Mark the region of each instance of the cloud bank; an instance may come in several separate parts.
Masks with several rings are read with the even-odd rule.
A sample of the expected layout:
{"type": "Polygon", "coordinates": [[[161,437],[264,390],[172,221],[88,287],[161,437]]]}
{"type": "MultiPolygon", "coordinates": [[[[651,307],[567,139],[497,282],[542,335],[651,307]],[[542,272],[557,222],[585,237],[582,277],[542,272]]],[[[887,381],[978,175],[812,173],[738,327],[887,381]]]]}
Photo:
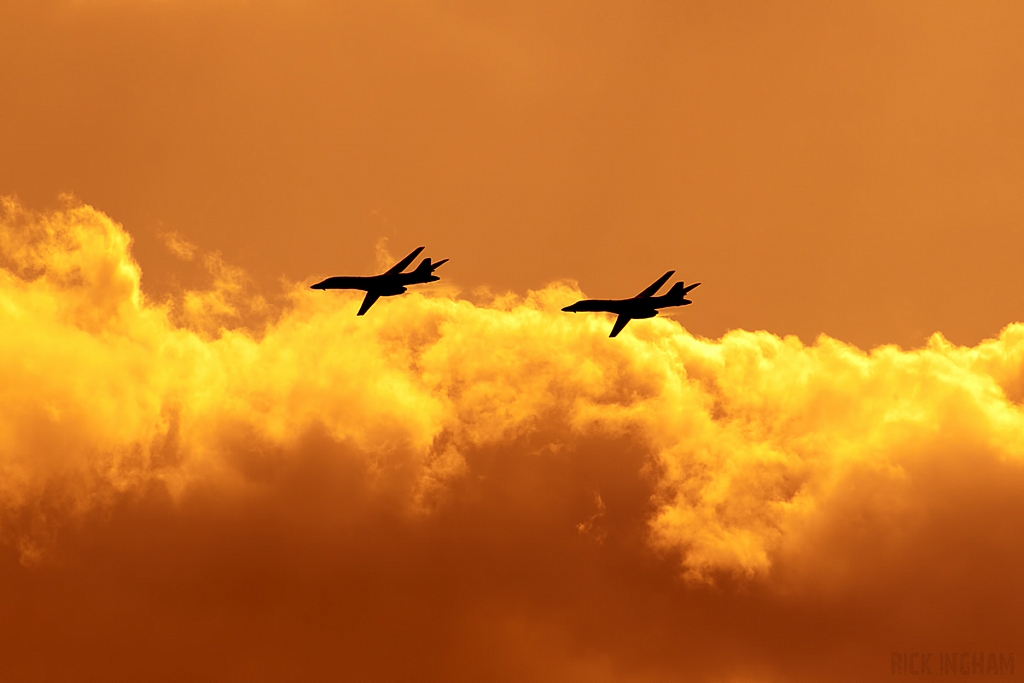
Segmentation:
{"type": "MultiPolygon", "coordinates": [[[[212,286],[165,301],[148,300],[123,227],[87,205],[40,215],[6,199],[0,225],[0,530],[5,544],[2,630],[15,678],[78,674],[80,680],[189,677],[254,680],[418,677],[422,680],[861,680],[889,675],[890,651],[957,649],[1011,652],[1020,639],[1021,590],[1014,579],[1023,550],[1021,489],[1024,482],[1024,326],[1014,325],[974,348],[956,347],[936,334],[923,349],[878,348],[867,352],[825,336],[810,346],[765,332],[732,331],[717,341],[695,337],[673,320],[637,321],[617,340],[608,340],[609,320],[559,312],[582,294],[569,282],[476,304],[430,290],[383,301],[366,318],[355,318],[358,296],[290,287],[285,305],[275,308],[247,288],[243,273],[207,255],[212,286]]],[[[175,235],[172,248],[193,258],[196,249],[175,235]]]]}

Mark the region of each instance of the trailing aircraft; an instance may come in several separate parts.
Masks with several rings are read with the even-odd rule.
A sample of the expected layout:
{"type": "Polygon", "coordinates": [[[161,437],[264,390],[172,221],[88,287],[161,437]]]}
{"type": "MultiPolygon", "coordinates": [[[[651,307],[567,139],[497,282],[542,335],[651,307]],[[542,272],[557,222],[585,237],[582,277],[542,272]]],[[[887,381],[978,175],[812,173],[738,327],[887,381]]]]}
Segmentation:
{"type": "Polygon", "coordinates": [[[669,271],[633,298],[614,300],[582,300],[561,309],[566,312],[582,312],[597,311],[614,313],[618,315],[611,331],[610,337],[616,337],[630,320],[650,318],[658,316],[658,309],[692,304],[684,296],[702,283],[697,283],[687,286],[682,282],[675,283],[665,295],[653,296],[676,271],[669,271]]]}
{"type": "Polygon", "coordinates": [[[384,273],[372,276],[339,276],[328,278],[311,286],[311,289],[325,290],[330,289],[349,289],[365,291],[366,295],[358,311],[357,316],[363,316],[381,296],[395,296],[406,292],[409,285],[420,284],[440,280],[439,276],[432,274],[436,269],[448,261],[448,258],[433,263],[429,257],[423,259],[415,269],[406,273],[401,272],[407,268],[424,248],[420,246],[384,273]]]}

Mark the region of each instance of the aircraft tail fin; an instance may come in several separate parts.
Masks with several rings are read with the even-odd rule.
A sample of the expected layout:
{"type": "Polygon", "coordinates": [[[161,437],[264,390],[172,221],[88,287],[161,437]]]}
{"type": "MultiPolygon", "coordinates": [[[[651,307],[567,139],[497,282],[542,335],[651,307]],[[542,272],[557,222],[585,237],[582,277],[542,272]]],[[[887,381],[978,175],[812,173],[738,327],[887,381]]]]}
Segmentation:
{"type": "Polygon", "coordinates": [[[701,284],[699,282],[687,286],[685,286],[683,282],[678,282],[673,285],[667,293],[667,296],[677,300],[682,301],[689,292],[701,284]]]}

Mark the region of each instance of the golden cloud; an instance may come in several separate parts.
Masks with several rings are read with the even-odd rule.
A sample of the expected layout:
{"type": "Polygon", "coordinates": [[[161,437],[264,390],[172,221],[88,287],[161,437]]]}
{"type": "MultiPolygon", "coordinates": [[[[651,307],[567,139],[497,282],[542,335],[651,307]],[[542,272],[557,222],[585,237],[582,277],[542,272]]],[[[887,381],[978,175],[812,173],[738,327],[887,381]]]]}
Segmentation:
{"type": "MultiPolygon", "coordinates": [[[[355,317],[358,296],[291,286],[285,310],[271,312],[259,333],[235,325],[239,308],[263,311],[240,271],[208,257],[213,286],[173,301],[151,302],[140,289],[141,274],[123,227],[87,205],[39,215],[7,199],[0,220],[0,501],[4,536],[30,565],[61,549],[60,530],[164,492],[185,509],[198,498],[269,501],[276,515],[298,514],[298,527],[317,528],[342,515],[364,547],[378,547],[382,514],[403,529],[396,543],[444,548],[445,529],[472,528],[477,550],[524,540],[508,527],[533,529],[538,559],[582,543],[635,558],[657,557],[696,592],[746,584],[773,594],[854,596],[922,564],[977,578],[976,557],[1008,571],[1002,554],[1022,547],[1007,520],[1022,509],[1015,493],[1024,482],[1023,325],[1009,325],[1000,336],[972,348],[956,347],[936,334],[925,348],[907,351],[889,345],[867,352],[824,336],[810,346],[765,332],[732,331],[717,341],[695,337],[672,320],[638,321],[616,340],[607,339],[608,320],[560,313],[560,307],[582,295],[572,284],[556,283],[522,297],[507,295],[483,304],[417,292],[381,302],[367,317],[355,317]],[[335,485],[336,501],[301,493],[335,485]]],[[[531,652],[552,637],[547,620],[516,622],[508,611],[476,595],[473,614],[500,612],[500,631],[531,652]]],[[[576,653],[561,674],[624,680],[606,660],[561,644],[576,653]]]]}

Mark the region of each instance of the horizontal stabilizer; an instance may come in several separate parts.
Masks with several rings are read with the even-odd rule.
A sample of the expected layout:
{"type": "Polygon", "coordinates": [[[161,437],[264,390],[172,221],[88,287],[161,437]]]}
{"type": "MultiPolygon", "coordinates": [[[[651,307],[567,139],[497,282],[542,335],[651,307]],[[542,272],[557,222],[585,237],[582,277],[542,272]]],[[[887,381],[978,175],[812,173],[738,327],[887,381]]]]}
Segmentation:
{"type": "Polygon", "coordinates": [[[687,286],[682,282],[678,282],[669,289],[667,296],[682,298],[689,292],[701,284],[702,283],[697,283],[687,286]]]}
{"type": "Polygon", "coordinates": [[[430,258],[426,256],[416,268],[416,272],[428,274],[431,273],[450,259],[443,259],[433,263],[430,258]]]}

